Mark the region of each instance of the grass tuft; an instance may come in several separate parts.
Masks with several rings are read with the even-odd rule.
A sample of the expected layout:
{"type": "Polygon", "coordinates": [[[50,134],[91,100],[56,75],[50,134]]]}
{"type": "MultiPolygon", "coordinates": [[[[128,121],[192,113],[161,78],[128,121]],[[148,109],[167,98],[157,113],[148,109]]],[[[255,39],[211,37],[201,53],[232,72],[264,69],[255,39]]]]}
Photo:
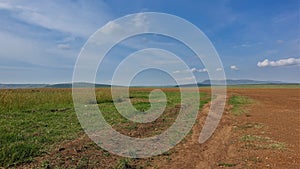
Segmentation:
{"type": "Polygon", "coordinates": [[[230,163],[221,162],[217,164],[219,165],[217,166],[228,167],[233,167],[237,165],[238,164],[230,163]]]}
{"type": "Polygon", "coordinates": [[[247,110],[242,108],[244,107],[242,106],[249,104],[253,102],[252,100],[244,96],[233,95],[235,96],[231,96],[229,100],[229,104],[233,105],[233,109],[232,110],[233,114],[237,116],[247,113],[247,110]]]}
{"type": "Polygon", "coordinates": [[[244,141],[268,141],[271,139],[267,137],[263,137],[254,135],[245,135],[241,137],[241,140],[244,141]]]}
{"type": "Polygon", "coordinates": [[[280,150],[282,150],[286,148],[285,144],[280,142],[276,142],[278,143],[272,143],[268,145],[268,148],[280,150]]]}
{"type": "Polygon", "coordinates": [[[130,169],[134,167],[130,166],[129,161],[130,163],[130,159],[124,158],[122,159],[121,159],[116,167],[116,169],[130,169]]]}
{"type": "Polygon", "coordinates": [[[252,135],[245,135],[240,138],[241,141],[246,142],[244,147],[246,148],[259,149],[269,149],[280,150],[284,150],[286,147],[285,143],[279,142],[273,140],[268,137],[264,137],[252,135]]]}

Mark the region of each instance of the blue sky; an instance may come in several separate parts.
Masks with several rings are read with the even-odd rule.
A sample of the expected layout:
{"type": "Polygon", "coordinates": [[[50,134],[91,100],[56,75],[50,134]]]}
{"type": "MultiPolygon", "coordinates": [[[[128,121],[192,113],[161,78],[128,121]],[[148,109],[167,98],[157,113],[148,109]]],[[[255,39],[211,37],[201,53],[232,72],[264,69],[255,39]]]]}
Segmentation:
{"type": "MultiPolygon", "coordinates": [[[[175,15],[187,20],[195,25],[206,34],[216,49],[224,66],[224,70],[228,79],[244,79],[267,80],[291,82],[300,82],[300,44],[300,1],[296,0],[279,1],[269,0],[256,1],[250,0],[199,1],[177,0],[134,0],[130,1],[112,0],[99,1],[71,0],[62,1],[56,0],[43,0],[39,1],[29,0],[0,0],[0,83],[56,83],[72,81],[73,70],[78,54],[90,35],[110,21],[129,14],[140,12],[161,12],[175,15]]],[[[120,46],[106,56],[106,64],[103,68],[104,72],[97,75],[97,83],[111,83],[110,73],[112,68],[124,58],[120,53],[129,55],[130,49],[124,49],[120,46]]],[[[193,59],[189,59],[190,54],[175,42],[173,46],[165,49],[171,50],[176,49],[181,58],[189,62],[190,69],[173,71],[177,73],[192,72],[200,82],[208,78],[205,68],[202,64],[193,65],[193,59]]],[[[133,81],[140,83],[147,81],[147,83],[171,83],[172,79],[166,73],[155,71],[141,74],[133,81]]],[[[158,47],[157,44],[162,41],[172,42],[164,37],[158,38],[154,36],[138,37],[134,39],[129,39],[126,43],[144,44],[147,39],[147,45],[158,47]]],[[[186,81],[181,83],[188,83],[188,76],[186,81]]]]}

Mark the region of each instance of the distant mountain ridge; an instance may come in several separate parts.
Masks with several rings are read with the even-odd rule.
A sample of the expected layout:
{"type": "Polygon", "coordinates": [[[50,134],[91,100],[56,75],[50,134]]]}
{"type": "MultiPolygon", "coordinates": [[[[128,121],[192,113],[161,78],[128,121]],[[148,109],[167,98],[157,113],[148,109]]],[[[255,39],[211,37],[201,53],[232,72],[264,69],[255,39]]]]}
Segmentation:
{"type": "MultiPolygon", "coordinates": [[[[81,82],[83,83],[75,83],[74,82],[74,87],[79,88],[93,87],[93,86],[97,88],[106,87],[111,87],[111,85],[105,84],[99,84],[87,83],[81,82]]],[[[72,85],[72,83],[61,83],[59,84],[53,84],[45,86],[48,88],[72,88],[73,83],[72,85]]]]}
{"type": "Polygon", "coordinates": [[[8,88],[12,89],[17,88],[43,88],[47,86],[49,84],[0,84],[0,88],[8,88]]]}
{"type": "Polygon", "coordinates": [[[217,85],[223,85],[225,83],[230,86],[235,85],[251,85],[268,84],[300,84],[300,83],[290,83],[279,81],[261,81],[257,80],[241,79],[236,80],[230,79],[226,79],[228,80],[205,80],[199,83],[195,84],[189,84],[177,85],[177,87],[190,87],[199,86],[197,87],[206,86],[217,85]]]}
{"type": "MultiPolygon", "coordinates": [[[[257,80],[241,79],[235,80],[231,79],[227,79],[226,82],[227,85],[236,85],[253,84],[282,84],[285,82],[277,81],[261,81],[257,80]]],[[[200,83],[203,84],[209,84],[207,85],[214,84],[224,84],[224,80],[204,80],[204,81],[200,83]]]]}
{"type": "MultiPolygon", "coordinates": [[[[72,83],[60,83],[56,84],[0,84],[0,88],[7,88],[11,89],[22,88],[72,88],[72,83]]],[[[231,79],[227,79],[226,82],[227,85],[245,85],[272,84],[300,84],[300,83],[289,83],[278,81],[261,81],[257,80],[241,79],[235,80],[231,79]]],[[[197,87],[205,86],[209,86],[212,84],[216,85],[220,85],[224,84],[224,80],[205,80],[201,82],[196,84],[185,84],[173,86],[174,85],[166,86],[162,86],[165,87],[192,87],[199,86],[197,87]]],[[[108,84],[97,84],[81,82],[79,83],[75,83],[74,87],[80,88],[91,87],[95,85],[96,88],[108,87],[112,86],[108,84]]],[[[146,87],[148,86],[144,86],[142,87],[146,87]]],[[[135,86],[134,86],[132,87],[137,87],[135,86]]]]}
{"type": "MultiPolygon", "coordinates": [[[[22,88],[72,88],[73,83],[60,83],[56,84],[0,84],[0,88],[7,88],[11,89],[22,88]]],[[[111,87],[111,85],[105,84],[99,84],[87,83],[83,82],[81,83],[74,83],[74,86],[78,88],[82,88],[95,86],[96,88],[107,87],[111,87]]]]}

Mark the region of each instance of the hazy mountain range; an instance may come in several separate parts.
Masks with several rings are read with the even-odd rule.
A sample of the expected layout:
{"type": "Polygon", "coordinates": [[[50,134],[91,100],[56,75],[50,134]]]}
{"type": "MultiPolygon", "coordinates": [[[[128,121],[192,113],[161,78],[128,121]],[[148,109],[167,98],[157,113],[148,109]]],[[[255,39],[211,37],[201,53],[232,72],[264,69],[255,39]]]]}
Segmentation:
{"type": "MultiPolygon", "coordinates": [[[[72,83],[59,83],[57,84],[0,84],[0,88],[72,88],[72,83]]],[[[75,86],[79,88],[90,87],[92,87],[94,84],[90,83],[76,83],[75,86]]],[[[111,85],[103,84],[95,84],[95,85],[96,88],[105,87],[111,87],[111,85]]]]}
{"type": "MultiPolygon", "coordinates": [[[[226,81],[222,80],[205,80],[200,83],[197,84],[197,86],[210,86],[211,84],[216,85],[223,85],[225,82],[228,85],[249,85],[254,84],[252,85],[265,84],[296,84],[294,83],[290,83],[279,81],[260,81],[256,80],[242,79],[237,80],[227,79],[226,81]]],[[[192,86],[196,86],[193,84],[185,84],[183,85],[176,85],[179,86],[187,87],[192,86]]]]}
{"type": "MultiPolygon", "coordinates": [[[[0,84],[0,88],[72,88],[72,83],[59,83],[57,84],[0,84]]],[[[251,80],[245,79],[235,80],[230,79],[226,80],[226,82],[227,85],[246,85],[253,84],[257,85],[258,84],[300,84],[298,83],[289,83],[278,81],[265,81],[251,80]]],[[[202,86],[210,86],[212,83],[216,85],[219,85],[224,83],[224,80],[212,80],[214,81],[209,80],[205,80],[197,84],[197,86],[201,87],[202,86]]],[[[90,87],[94,85],[94,84],[90,83],[75,83],[75,86],[79,88],[90,87]]],[[[190,87],[195,86],[195,84],[182,84],[184,85],[168,86],[163,86],[166,87],[190,87]]],[[[96,88],[107,87],[111,87],[111,85],[107,84],[95,84],[95,85],[96,88]]]]}

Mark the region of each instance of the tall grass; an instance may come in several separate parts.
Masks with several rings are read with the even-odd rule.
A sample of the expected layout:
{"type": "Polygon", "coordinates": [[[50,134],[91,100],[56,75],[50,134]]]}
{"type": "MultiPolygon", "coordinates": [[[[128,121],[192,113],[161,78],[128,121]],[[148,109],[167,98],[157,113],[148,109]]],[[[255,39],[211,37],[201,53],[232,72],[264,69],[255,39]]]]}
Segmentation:
{"type": "Polygon", "coordinates": [[[8,89],[4,90],[0,90],[0,166],[6,167],[12,165],[16,165],[23,162],[27,162],[32,160],[34,156],[37,156],[50,149],[52,144],[68,139],[75,138],[80,130],[80,126],[77,120],[76,115],[73,110],[73,106],[71,94],[71,90],[67,89],[8,89]]]}

